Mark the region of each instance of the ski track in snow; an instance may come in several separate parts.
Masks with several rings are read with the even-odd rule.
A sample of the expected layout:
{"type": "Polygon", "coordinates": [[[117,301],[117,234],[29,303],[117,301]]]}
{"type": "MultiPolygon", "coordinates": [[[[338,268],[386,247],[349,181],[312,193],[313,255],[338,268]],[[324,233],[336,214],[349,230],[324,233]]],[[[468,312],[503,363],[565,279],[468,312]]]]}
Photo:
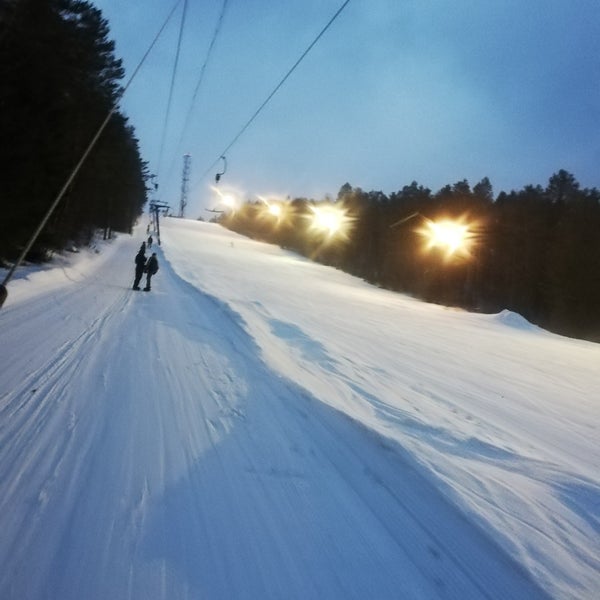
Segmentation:
{"type": "MultiPolygon", "coordinates": [[[[271,315],[262,300],[241,295],[239,304],[205,292],[179,276],[190,268],[176,252],[158,250],[161,267],[150,294],[130,291],[137,241],[123,235],[85,275],[7,303],[0,316],[3,373],[0,382],[0,563],[0,598],[6,599],[379,598],[529,599],[556,596],[584,598],[594,581],[547,583],[530,556],[514,555],[473,506],[491,505],[512,529],[516,518],[525,529],[536,527],[522,506],[512,510],[495,497],[490,478],[477,477],[485,463],[499,485],[509,488],[520,476],[526,485],[535,485],[530,473],[538,473],[540,487],[556,479],[547,462],[532,456],[529,463],[510,448],[500,449],[496,440],[466,439],[426,413],[418,417],[420,395],[475,421],[490,414],[484,406],[479,416],[447,400],[453,395],[421,384],[413,370],[421,367],[406,358],[406,379],[413,392],[402,409],[373,391],[371,377],[385,375],[385,365],[373,364],[370,375],[348,355],[334,355],[323,341],[281,314],[271,315]],[[459,481],[450,479],[452,470],[418,453],[426,442],[461,465],[459,481]],[[304,372],[299,386],[289,369],[293,363],[304,372]],[[346,408],[332,400],[342,394],[348,399],[346,408]],[[271,350],[262,343],[266,335],[272,338],[271,350]],[[509,478],[501,464],[511,463],[509,478]],[[398,427],[404,436],[388,435],[398,427]],[[333,380],[323,381],[323,368],[333,380]]],[[[578,552],[569,535],[578,526],[584,539],[599,525],[592,515],[589,522],[557,523],[552,533],[565,526],[565,551],[578,552]]],[[[580,476],[581,490],[588,490],[591,506],[598,498],[596,483],[580,476]]],[[[562,493],[575,504],[586,500],[565,482],[562,493]]],[[[593,573],[599,563],[582,551],[578,559],[593,573]]]]}

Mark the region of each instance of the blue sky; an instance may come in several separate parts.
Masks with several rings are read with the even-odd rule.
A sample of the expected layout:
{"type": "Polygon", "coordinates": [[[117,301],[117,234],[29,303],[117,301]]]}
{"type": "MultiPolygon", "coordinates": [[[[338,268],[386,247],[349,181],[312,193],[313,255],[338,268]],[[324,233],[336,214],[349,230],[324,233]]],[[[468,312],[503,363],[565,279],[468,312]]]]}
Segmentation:
{"type": "MultiPolygon", "coordinates": [[[[472,185],[487,175],[497,192],[545,183],[561,167],[573,173],[584,187],[600,187],[600,7],[597,0],[352,0],[260,114],[227,153],[227,171],[219,184],[220,191],[236,191],[243,197],[334,197],[342,184],[390,193],[415,180],[434,190],[466,178],[472,185]]],[[[220,165],[210,168],[342,4],[342,0],[230,0],[185,131],[184,125],[224,0],[189,0],[170,112],[166,127],[167,106],[183,6],[182,1],[121,103],[140,140],[142,155],[159,182],[158,198],[178,209],[184,153],[193,156],[186,217],[210,216],[204,209],[215,207],[214,176],[220,165]]],[[[122,57],[129,77],[177,1],[155,0],[124,3],[120,0],[94,0],[109,22],[118,57],[122,57]]]]}

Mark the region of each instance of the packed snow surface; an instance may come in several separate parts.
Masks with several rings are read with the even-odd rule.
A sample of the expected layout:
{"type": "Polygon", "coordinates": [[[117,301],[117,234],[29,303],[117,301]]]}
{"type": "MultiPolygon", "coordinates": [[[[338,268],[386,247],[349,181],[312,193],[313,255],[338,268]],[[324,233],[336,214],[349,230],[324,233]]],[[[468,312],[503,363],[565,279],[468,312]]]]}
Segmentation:
{"type": "Polygon", "coordinates": [[[432,305],[371,286],[340,271],[313,263],[277,247],[251,241],[212,224],[165,218],[161,224],[160,268],[149,293],[131,291],[134,258],[146,228],[102,246],[99,254],[82,252],[56,267],[22,274],[9,285],[9,298],[0,312],[0,599],[11,599],[445,599],[600,598],[600,346],[547,333],[510,312],[484,316],[432,305]]]}

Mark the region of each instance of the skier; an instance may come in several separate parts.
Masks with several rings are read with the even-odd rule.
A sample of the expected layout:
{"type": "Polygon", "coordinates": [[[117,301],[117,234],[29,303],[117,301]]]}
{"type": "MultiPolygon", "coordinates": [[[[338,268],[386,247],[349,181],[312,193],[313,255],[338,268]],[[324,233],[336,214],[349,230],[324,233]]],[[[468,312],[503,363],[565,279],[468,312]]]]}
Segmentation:
{"type": "Polygon", "coordinates": [[[146,282],[146,286],[143,291],[151,291],[151,277],[156,274],[159,268],[158,261],[156,255],[156,253],[152,253],[151,257],[149,258],[145,268],[147,275],[146,282]]]}
{"type": "Polygon", "coordinates": [[[135,276],[133,286],[133,290],[140,290],[139,284],[144,272],[146,263],[146,258],[145,253],[146,247],[144,242],[143,242],[134,260],[135,264],[135,276]]]}

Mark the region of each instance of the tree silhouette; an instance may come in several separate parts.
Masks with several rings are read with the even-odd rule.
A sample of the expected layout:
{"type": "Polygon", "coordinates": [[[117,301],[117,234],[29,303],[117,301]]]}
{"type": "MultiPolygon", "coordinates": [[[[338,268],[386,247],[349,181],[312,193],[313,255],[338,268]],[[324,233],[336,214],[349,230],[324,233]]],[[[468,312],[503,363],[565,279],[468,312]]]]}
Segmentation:
{"type": "MultiPolygon", "coordinates": [[[[344,244],[325,246],[307,233],[310,202],[304,198],[291,201],[292,216],[286,228],[279,228],[276,234],[263,225],[259,238],[294,250],[313,259],[337,267],[382,287],[411,294],[429,301],[493,313],[508,308],[547,329],[600,342],[600,192],[595,189],[581,190],[576,178],[563,169],[551,176],[546,187],[529,185],[518,191],[501,192],[494,202],[491,182],[485,177],[471,188],[466,179],[444,186],[436,194],[414,181],[388,196],[378,191],[366,192],[347,183],[341,186],[336,200],[353,220],[352,234],[344,244]],[[440,251],[424,252],[423,238],[417,231],[426,219],[433,221],[441,218],[462,219],[470,224],[472,241],[468,254],[448,261],[440,251]]],[[[253,216],[241,211],[222,222],[249,236],[257,234],[253,216]]]]}
{"type": "MultiPolygon", "coordinates": [[[[101,124],[117,101],[123,71],[121,61],[114,57],[114,44],[108,37],[108,23],[91,3],[77,0],[12,0],[0,4],[0,74],[3,84],[0,88],[0,138],[13,142],[0,145],[0,161],[5,168],[0,223],[0,257],[16,257],[46,212],[101,124]]],[[[93,151],[39,238],[29,258],[45,254],[47,249],[61,248],[68,240],[87,239],[94,228],[109,226],[128,230],[145,202],[145,166],[140,158],[134,134],[125,117],[117,111],[98,145],[93,151]]]]}

